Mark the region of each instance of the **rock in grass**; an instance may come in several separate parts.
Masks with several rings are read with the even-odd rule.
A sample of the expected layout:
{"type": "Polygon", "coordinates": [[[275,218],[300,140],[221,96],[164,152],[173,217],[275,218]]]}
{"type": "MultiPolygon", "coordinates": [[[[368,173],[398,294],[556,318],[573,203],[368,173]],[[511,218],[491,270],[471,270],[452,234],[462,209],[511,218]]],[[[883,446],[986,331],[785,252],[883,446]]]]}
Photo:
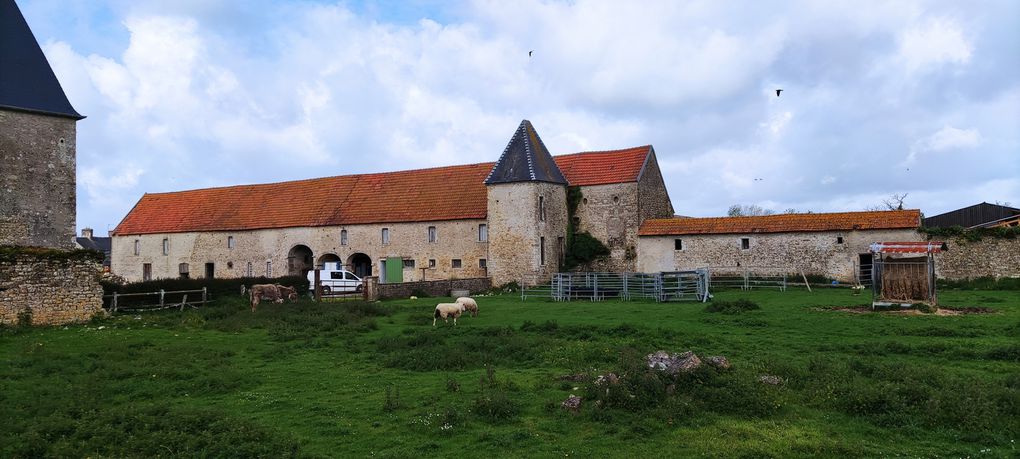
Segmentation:
{"type": "Polygon", "coordinates": [[[614,385],[619,384],[620,380],[618,376],[614,373],[611,372],[604,375],[600,375],[595,379],[594,383],[596,386],[607,385],[614,385]]]}
{"type": "Polygon", "coordinates": [[[578,396],[571,394],[568,398],[561,403],[561,407],[565,409],[574,413],[578,412],[581,406],[582,398],[578,396]]]}
{"type": "Polygon", "coordinates": [[[704,362],[709,365],[716,368],[725,370],[731,368],[731,365],[727,358],[723,356],[711,356],[705,358],[704,362]]]}
{"type": "Polygon", "coordinates": [[[701,366],[702,362],[692,351],[688,351],[678,354],[669,354],[668,352],[660,350],[645,357],[649,368],[663,371],[672,375],[689,372],[701,366]]]}
{"type": "Polygon", "coordinates": [[[770,385],[781,385],[785,382],[781,377],[773,375],[761,375],[759,379],[762,383],[770,385]]]}

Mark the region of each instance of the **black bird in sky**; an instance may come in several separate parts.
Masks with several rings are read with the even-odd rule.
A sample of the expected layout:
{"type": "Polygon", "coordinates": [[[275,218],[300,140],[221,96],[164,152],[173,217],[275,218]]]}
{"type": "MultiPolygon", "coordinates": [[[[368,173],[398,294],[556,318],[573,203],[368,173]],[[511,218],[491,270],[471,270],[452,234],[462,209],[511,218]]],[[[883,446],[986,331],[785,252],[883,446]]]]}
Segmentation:
{"type": "Polygon", "coordinates": [[[529,57],[531,57],[533,52],[533,50],[530,50],[529,53],[529,57]]]}
{"type": "Polygon", "coordinates": [[[779,97],[781,92],[784,90],[782,89],[776,89],[776,96],[779,97]]]}

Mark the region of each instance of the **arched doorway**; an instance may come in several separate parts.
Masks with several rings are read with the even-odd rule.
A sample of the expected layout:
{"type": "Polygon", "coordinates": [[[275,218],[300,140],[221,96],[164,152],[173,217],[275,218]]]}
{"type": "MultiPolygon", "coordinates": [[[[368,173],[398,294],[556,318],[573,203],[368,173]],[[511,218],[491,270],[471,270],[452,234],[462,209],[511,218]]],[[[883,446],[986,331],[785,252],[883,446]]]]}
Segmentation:
{"type": "Polygon", "coordinates": [[[333,263],[342,262],[341,258],[337,255],[332,253],[328,253],[320,256],[316,264],[316,268],[324,268],[326,263],[333,263]]]}
{"type": "Polygon", "coordinates": [[[348,259],[347,268],[360,278],[372,275],[372,260],[368,255],[361,253],[355,253],[348,259]]]}
{"type": "Polygon", "coordinates": [[[288,275],[295,276],[305,276],[312,268],[313,255],[311,249],[304,245],[297,245],[290,249],[287,259],[288,261],[288,275]]]}

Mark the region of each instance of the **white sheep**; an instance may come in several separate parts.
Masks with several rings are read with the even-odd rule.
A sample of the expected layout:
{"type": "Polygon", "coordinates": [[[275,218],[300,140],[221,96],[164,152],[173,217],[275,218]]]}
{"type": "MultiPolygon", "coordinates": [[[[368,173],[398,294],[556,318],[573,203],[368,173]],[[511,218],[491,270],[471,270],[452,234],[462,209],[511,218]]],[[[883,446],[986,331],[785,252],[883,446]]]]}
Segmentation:
{"type": "Polygon", "coordinates": [[[435,326],[437,318],[443,318],[444,322],[448,322],[448,317],[452,317],[454,320],[454,325],[456,325],[456,320],[465,310],[463,305],[459,303],[440,303],[435,307],[433,326],[435,326]]]}
{"type": "Polygon", "coordinates": [[[465,311],[470,313],[472,317],[476,317],[478,314],[478,306],[476,302],[473,298],[467,297],[460,297],[456,299],[456,303],[463,304],[465,311]]]}

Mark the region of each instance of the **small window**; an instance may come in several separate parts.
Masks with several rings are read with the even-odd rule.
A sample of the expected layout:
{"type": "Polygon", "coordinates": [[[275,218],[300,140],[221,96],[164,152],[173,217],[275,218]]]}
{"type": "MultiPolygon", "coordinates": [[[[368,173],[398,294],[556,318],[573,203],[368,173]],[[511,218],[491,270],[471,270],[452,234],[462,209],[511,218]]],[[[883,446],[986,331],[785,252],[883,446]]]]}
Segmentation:
{"type": "Polygon", "coordinates": [[[574,216],[573,219],[574,230],[575,232],[579,231],[580,223],[581,225],[581,220],[579,216],[574,216]]]}
{"type": "Polygon", "coordinates": [[[545,265],[545,239],[544,237],[540,237],[540,263],[541,265],[545,265]]]}
{"type": "Polygon", "coordinates": [[[844,242],[843,237],[841,236],[837,236],[836,241],[837,244],[843,244],[844,242]]]}
{"type": "Polygon", "coordinates": [[[184,279],[188,279],[190,275],[189,271],[189,267],[188,263],[180,263],[179,266],[179,272],[180,278],[184,279]]]}
{"type": "Polygon", "coordinates": [[[246,277],[253,277],[253,265],[252,261],[247,263],[246,272],[246,277]]]}
{"type": "Polygon", "coordinates": [[[330,273],[330,279],[337,280],[342,280],[343,278],[343,272],[334,271],[330,273]]]}
{"type": "Polygon", "coordinates": [[[140,240],[136,239],[135,241],[134,239],[134,255],[138,256],[139,254],[140,256],[140,240]]]}
{"type": "Polygon", "coordinates": [[[387,245],[385,244],[389,244],[390,239],[389,228],[382,228],[381,232],[381,236],[382,244],[387,245]]]}
{"type": "Polygon", "coordinates": [[[683,250],[683,246],[682,239],[675,239],[674,242],[674,250],[680,251],[683,250]]]}
{"type": "Polygon", "coordinates": [[[348,233],[346,229],[342,229],[340,233],[340,246],[344,246],[348,245],[348,233]]]}
{"type": "Polygon", "coordinates": [[[436,260],[434,259],[429,259],[428,262],[428,267],[431,268],[435,268],[436,266],[436,260]]]}
{"type": "Polygon", "coordinates": [[[462,266],[462,260],[460,259],[453,259],[451,264],[452,268],[461,268],[462,266]]]}
{"type": "Polygon", "coordinates": [[[266,262],[266,267],[265,276],[271,278],[272,276],[272,264],[271,260],[266,262]]]}
{"type": "Polygon", "coordinates": [[[488,236],[487,224],[478,224],[478,242],[487,242],[488,236]]]}
{"type": "Polygon", "coordinates": [[[143,281],[148,281],[152,280],[152,267],[151,263],[143,263],[142,268],[143,273],[142,274],[143,281]]]}
{"type": "Polygon", "coordinates": [[[744,250],[748,250],[750,247],[750,239],[748,238],[741,238],[741,249],[744,250]]]}
{"type": "Polygon", "coordinates": [[[539,196],[539,220],[541,221],[545,221],[545,213],[544,196],[539,196]]]}
{"type": "Polygon", "coordinates": [[[486,267],[487,269],[487,260],[485,259],[479,259],[479,268],[485,269],[486,267]]]}
{"type": "Polygon", "coordinates": [[[356,276],[353,273],[347,272],[344,273],[344,278],[347,280],[358,280],[356,276]]]}
{"type": "Polygon", "coordinates": [[[404,259],[403,262],[403,268],[406,269],[414,269],[415,267],[415,260],[411,259],[404,259]]]}
{"type": "Polygon", "coordinates": [[[588,200],[587,198],[583,198],[582,201],[583,204],[586,205],[588,204],[588,200]]]}
{"type": "Polygon", "coordinates": [[[233,236],[228,236],[227,241],[227,248],[229,249],[233,249],[235,246],[235,241],[233,236]]]}
{"type": "Polygon", "coordinates": [[[169,242],[168,238],[164,238],[162,242],[162,247],[163,255],[168,255],[169,253],[169,242]]]}
{"type": "Polygon", "coordinates": [[[614,195],[612,199],[614,203],[615,204],[619,203],[619,197],[614,195]]]}
{"type": "Polygon", "coordinates": [[[430,243],[435,243],[437,240],[437,230],[435,226],[428,226],[427,231],[427,241],[430,243]]]}

